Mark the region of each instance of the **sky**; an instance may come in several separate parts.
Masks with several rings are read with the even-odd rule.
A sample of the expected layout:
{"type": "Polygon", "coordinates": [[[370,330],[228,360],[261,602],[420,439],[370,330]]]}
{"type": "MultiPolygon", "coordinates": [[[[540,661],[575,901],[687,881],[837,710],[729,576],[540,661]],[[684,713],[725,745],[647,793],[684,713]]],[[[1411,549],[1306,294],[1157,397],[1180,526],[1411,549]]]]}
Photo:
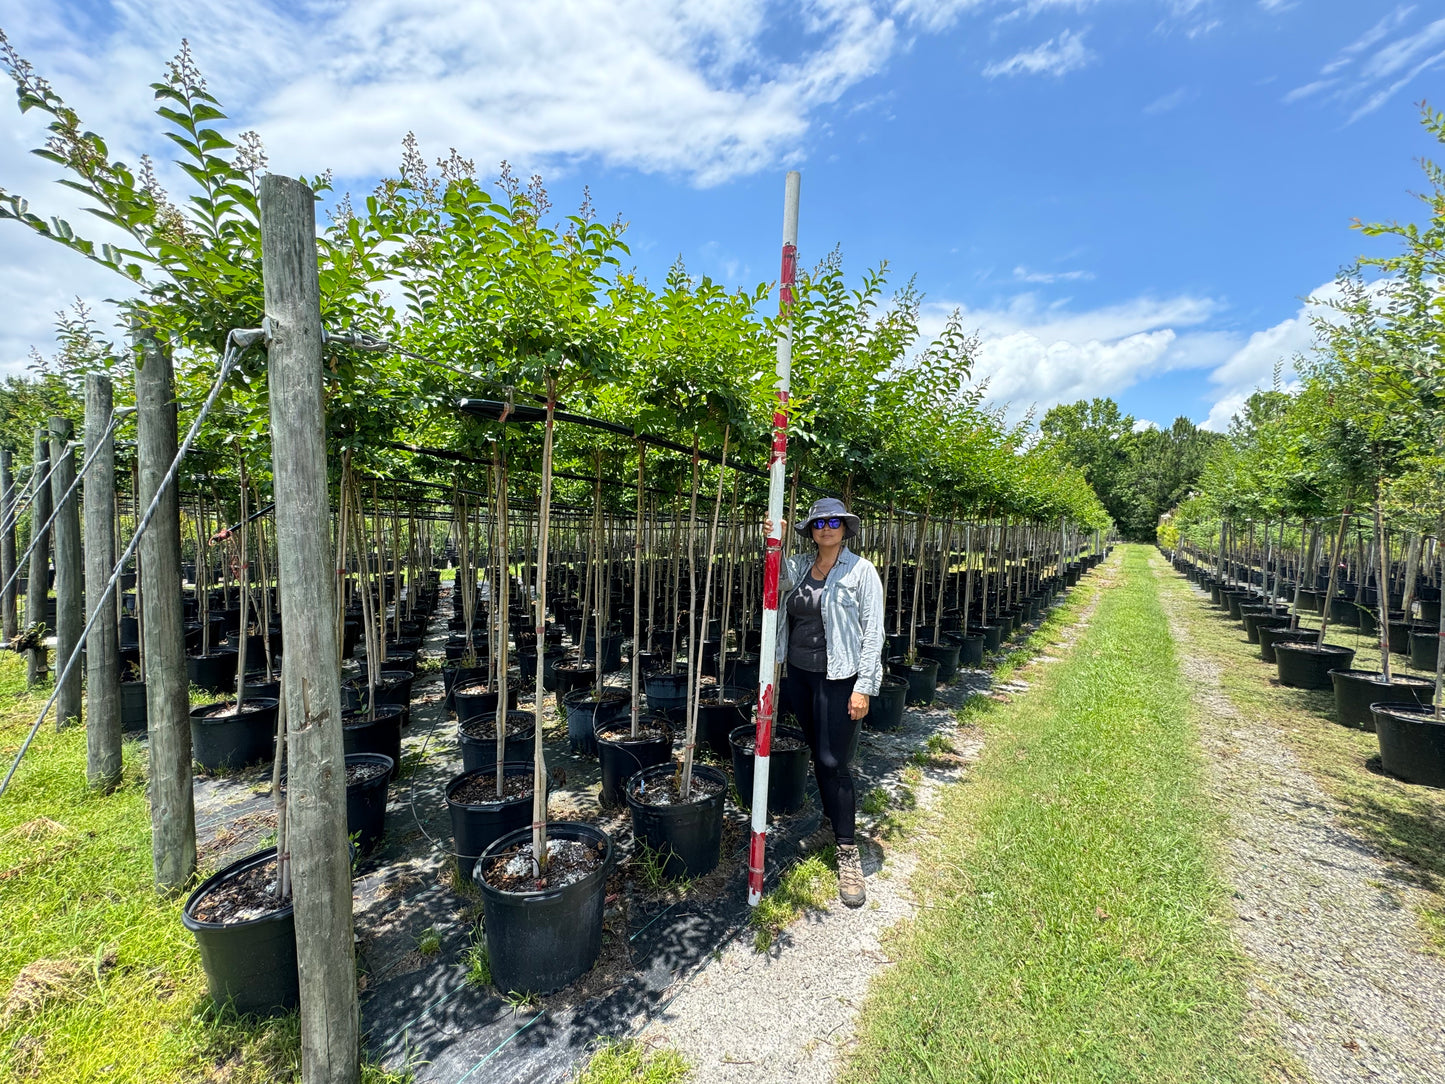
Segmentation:
{"type": "MultiPolygon", "coordinates": [[[[930,332],[956,308],[981,339],[975,376],[1012,418],[1084,397],[1111,396],[1140,422],[1166,426],[1178,415],[1222,430],[1249,393],[1312,344],[1311,318],[1343,265],[1393,249],[1352,229],[1353,222],[1422,218],[1420,157],[1445,155],[1420,125],[1419,102],[1445,100],[1445,4],[1333,0],[748,0],[249,0],[0,1],[0,28],[121,158],[150,154],[177,188],[150,90],[184,37],[229,117],[226,132],[259,131],[273,172],[311,176],[331,169],[336,189],[363,195],[397,166],[408,130],[433,161],[455,148],[489,176],[504,158],[523,176],[541,172],[560,213],[580,204],[585,184],[602,218],[623,217],[636,267],[655,282],[675,260],[735,287],[776,278],[785,170],[801,170],[800,257],[806,266],[838,246],[853,277],[886,259],[896,284],[914,275],[930,332]]],[[[0,374],[24,370],[31,347],[54,352],[54,313],[79,297],[97,306],[123,288],[121,280],[7,221],[0,228],[0,374]]],[[[82,217],[51,165],[27,153],[43,140],[43,120],[0,103],[0,189],[26,197],[35,213],[82,217]]]]}

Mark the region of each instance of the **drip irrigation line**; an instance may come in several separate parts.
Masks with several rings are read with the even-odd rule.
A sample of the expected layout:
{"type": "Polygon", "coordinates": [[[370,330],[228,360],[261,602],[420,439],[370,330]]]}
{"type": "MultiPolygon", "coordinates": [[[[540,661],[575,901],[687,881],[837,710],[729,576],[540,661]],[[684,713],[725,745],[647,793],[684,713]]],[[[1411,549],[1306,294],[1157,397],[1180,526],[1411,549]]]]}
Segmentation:
{"type": "Polygon", "coordinates": [[[163,496],[174,480],[183,460],[237,361],[245,349],[261,338],[261,332],[233,331],[227,336],[227,345],[217,378],[142,518],[137,524],[131,540],[115,566],[99,599],[91,600],[92,613],[79,636],[74,649],[54,682],[54,690],[21,745],[0,787],[0,797],[4,794],[44,720],[62,691],[65,682],[83,650],[89,635],[104,610],[104,604],[114,591],[126,564],[134,553],[145,531],[158,510],[163,496]]]}
{"type": "Polygon", "coordinates": [[[96,458],[100,453],[105,440],[110,436],[118,422],[121,415],[133,412],[134,408],[119,408],[114,410],[100,441],[90,455],[84,461],[74,480],[59,501],[54,502],[55,506],[51,514],[42,527],[32,533],[30,543],[23,555],[16,560],[16,565],[9,580],[0,588],[0,594],[7,592],[18,579],[21,570],[39,542],[46,534],[76,490],[96,458]]]}

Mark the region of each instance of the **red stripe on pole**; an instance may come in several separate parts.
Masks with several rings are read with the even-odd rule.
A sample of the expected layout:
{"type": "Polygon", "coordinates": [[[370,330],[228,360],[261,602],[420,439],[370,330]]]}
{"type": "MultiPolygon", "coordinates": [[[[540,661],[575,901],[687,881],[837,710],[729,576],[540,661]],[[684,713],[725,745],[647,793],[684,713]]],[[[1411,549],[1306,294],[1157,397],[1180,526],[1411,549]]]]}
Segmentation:
{"type": "Polygon", "coordinates": [[[791,305],[794,300],[792,288],[796,281],[797,253],[796,245],[791,244],[784,244],[782,251],[780,301],[781,305],[791,305]]]}
{"type": "Polygon", "coordinates": [[[771,681],[767,681],[762,688],[759,705],[755,739],[755,756],[770,757],[772,730],[775,714],[775,686],[771,681]]]}
{"type": "Polygon", "coordinates": [[[763,881],[765,846],[766,833],[761,832],[752,832],[749,851],[749,879],[750,889],[760,895],[763,881]]]}
{"type": "Polygon", "coordinates": [[[777,610],[779,601],[779,580],[781,557],[781,540],[769,538],[767,542],[767,550],[765,558],[764,593],[764,605],[766,609],[777,610]]]}

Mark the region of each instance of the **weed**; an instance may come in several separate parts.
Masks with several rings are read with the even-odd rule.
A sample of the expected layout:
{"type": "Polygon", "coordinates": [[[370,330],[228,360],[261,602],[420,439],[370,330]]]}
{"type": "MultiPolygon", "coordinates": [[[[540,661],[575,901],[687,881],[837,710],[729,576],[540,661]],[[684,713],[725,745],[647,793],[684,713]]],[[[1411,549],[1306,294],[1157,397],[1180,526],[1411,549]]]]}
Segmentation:
{"type": "Polygon", "coordinates": [[[678,1052],[659,1046],[646,1046],[633,1040],[614,1041],[608,1040],[602,1043],[575,1079],[574,1084],[678,1084],[690,1073],[690,1066],[678,1052]]]}
{"type": "Polygon", "coordinates": [[[888,791],[882,787],[877,787],[870,791],[863,799],[859,807],[862,812],[870,816],[880,816],[890,808],[891,800],[888,791]]]}
{"type": "Polygon", "coordinates": [[[434,927],[428,927],[417,936],[416,943],[417,951],[424,956],[432,956],[437,954],[441,948],[442,940],[439,931],[434,927]]]}
{"type": "Polygon", "coordinates": [[[489,957],[484,934],[480,927],[472,931],[470,943],[461,956],[466,968],[465,982],[474,987],[485,988],[493,983],[489,957]]]}
{"type": "Polygon", "coordinates": [[[806,912],[824,910],[837,891],[837,875],[830,866],[835,849],[831,847],[800,861],[783,874],[774,890],[764,895],[749,917],[755,932],[754,946],[757,952],[767,952],[781,933],[806,912]]]}

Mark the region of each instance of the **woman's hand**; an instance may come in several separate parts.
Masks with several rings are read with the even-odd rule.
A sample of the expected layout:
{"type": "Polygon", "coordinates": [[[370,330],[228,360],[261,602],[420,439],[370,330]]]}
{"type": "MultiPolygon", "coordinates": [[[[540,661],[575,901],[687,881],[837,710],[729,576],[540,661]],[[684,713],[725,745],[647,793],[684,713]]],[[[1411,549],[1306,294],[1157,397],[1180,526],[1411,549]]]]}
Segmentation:
{"type": "MultiPolygon", "coordinates": [[[[765,534],[769,536],[772,534],[773,522],[770,518],[764,518],[763,523],[765,534]]],[[[779,533],[780,537],[785,534],[788,526],[788,521],[784,518],[781,522],[781,527],[779,533]]]]}
{"type": "Polygon", "coordinates": [[[849,708],[849,715],[852,720],[862,720],[869,712],[870,696],[855,691],[850,695],[849,708]]]}

